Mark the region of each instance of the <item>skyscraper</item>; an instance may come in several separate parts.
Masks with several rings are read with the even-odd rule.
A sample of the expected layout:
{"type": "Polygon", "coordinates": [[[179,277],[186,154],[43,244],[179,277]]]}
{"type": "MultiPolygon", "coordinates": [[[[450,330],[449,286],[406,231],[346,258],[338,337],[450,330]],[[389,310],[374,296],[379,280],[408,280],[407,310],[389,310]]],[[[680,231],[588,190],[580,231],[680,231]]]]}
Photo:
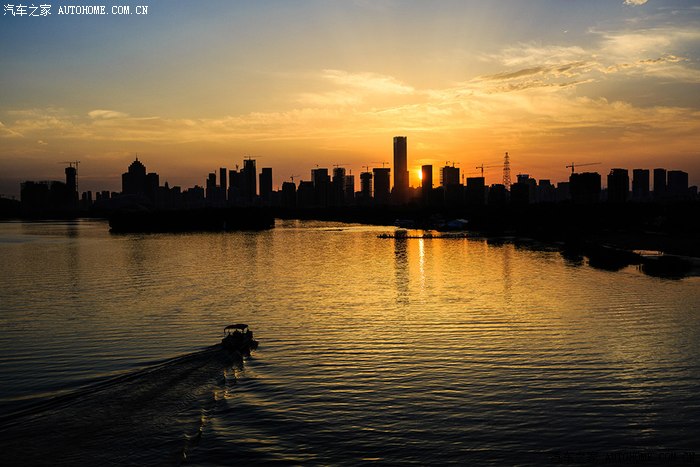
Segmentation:
{"type": "Polygon", "coordinates": [[[423,165],[421,171],[421,192],[422,198],[424,203],[428,203],[433,189],[433,182],[432,165],[423,165]]]}
{"type": "Polygon", "coordinates": [[[346,168],[338,166],[333,169],[332,173],[331,188],[331,200],[333,205],[338,206],[345,204],[345,186],[346,168]]]}
{"type": "Polygon", "coordinates": [[[137,158],[130,165],[127,172],[122,175],[122,193],[127,194],[145,194],[146,176],[146,168],[137,158]]]}
{"type": "Polygon", "coordinates": [[[394,185],[392,195],[394,204],[405,204],[408,199],[409,178],[407,166],[407,136],[396,136],[393,140],[394,162],[394,185]]]}
{"type": "Polygon", "coordinates": [[[654,197],[656,199],[660,199],[666,196],[666,188],[667,184],[666,179],[666,170],[662,168],[655,168],[653,172],[653,177],[654,187],[653,185],[654,197]]]}
{"type": "Polygon", "coordinates": [[[262,200],[265,205],[269,204],[272,196],[272,187],[273,183],[272,178],[272,168],[262,168],[259,176],[260,188],[260,196],[262,200]]]}
{"type": "Polygon", "coordinates": [[[244,159],[244,163],[242,171],[243,173],[243,193],[244,203],[248,205],[253,203],[257,193],[256,161],[253,159],[244,159]]]}
{"type": "Polygon", "coordinates": [[[440,182],[443,187],[446,187],[452,185],[460,185],[460,169],[453,166],[445,166],[440,169],[440,182]]]}
{"type": "Polygon", "coordinates": [[[683,199],[687,197],[689,180],[688,173],[678,170],[670,170],[667,174],[667,189],[668,195],[674,199],[683,199]]]}
{"type": "Polygon", "coordinates": [[[314,204],[320,207],[324,207],[328,205],[330,190],[330,176],[327,168],[320,168],[311,169],[311,176],[314,189],[314,197],[315,199],[314,204]]]}
{"type": "Polygon", "coordinates": [[[220,190],[225,202],[227,195],[227,169],[225,168],[221,168],[219,170],[220,186],[220,190]]]}
{"type": "Polygon", "coordinates": [[[468,204],[477,205],[481,205],[485,204],[486,200],[485,180],[484,177],[467,177],[466,194],[466,200],[468,204]]]}
{"type": "Polygon", "coordinates": [[[627,200],[629,188],[629,175],[627,169],[617,168],[612,168],[607,178],[608,188],[608,202],[618,202],[616,203],[624,202],[627,200]]]}
{"type": "Polygon", "coordinates": [[[644,200],[648,199],[650,190],[650,173],[648,169],[633,169],[633,173],[632,188],[633,199],[638,200],[644,200]]]}
{"type": "Polygon", "coordinates": [[[65,168],[66,184],[67,190],[71,205],[76,205],[78,201],[77,180],[77,168],[71,166],[65,168]]]}
{"type": "Polygon", "coordinates": [[[355,176],[351,174],[347,174],[345,177],[345,183],[344,187],[345,197],[345,203],[353,203],[355,198],[355,176]]]}
{"type": "Polygon", "coordinates": [[[360,173],[360,203],[365,204],[369,204],[371,200],[373,186],[373,176],[372,172],[366,172],[360,173]]]}
{"type": "Polygon", "coordinates": [[[589,204],[596,203],[600,200],[601,184],[601,176],[597,173],[583,172],[585,173],[575,173],[571,174],[570,179],[569,186],[571,198],[574,204],[589,204]]]}
{"type": "Polygon", "coordinates": [[[374,182],[374,197],[375,203],[381,205],[388,204],[390,197],[390,168],[373,168],[374,182]]]}

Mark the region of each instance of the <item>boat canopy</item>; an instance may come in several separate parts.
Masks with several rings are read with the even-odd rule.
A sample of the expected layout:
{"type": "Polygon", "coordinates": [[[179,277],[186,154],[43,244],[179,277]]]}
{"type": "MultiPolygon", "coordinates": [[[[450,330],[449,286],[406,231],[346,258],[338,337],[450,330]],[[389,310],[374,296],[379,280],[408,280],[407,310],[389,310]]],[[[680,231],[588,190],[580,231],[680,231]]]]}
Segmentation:
{"type": "Polygon", "coordinates": [[[229,325],[225,327],[224,332],[229,332],[237,330],[245,331],[248,327],[248,325],[246,324],[232,324],[234,325],[229,325]]]}

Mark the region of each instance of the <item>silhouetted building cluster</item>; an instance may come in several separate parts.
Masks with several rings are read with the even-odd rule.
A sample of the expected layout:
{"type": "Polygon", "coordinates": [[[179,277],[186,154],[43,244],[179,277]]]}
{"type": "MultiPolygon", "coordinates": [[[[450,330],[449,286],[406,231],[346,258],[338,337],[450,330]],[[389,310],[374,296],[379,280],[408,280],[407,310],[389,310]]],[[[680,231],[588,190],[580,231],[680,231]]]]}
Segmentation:
{"type": "Polygon", "coordinates": [[[262,206],[293,208],[317,208],[355,206],[415,205],[429,207],[501,206],[505,205],[524,206],[532,204],[566,202],[576,204],[643,202],[671,202],[697,199],[697,187],[689,187],[687,172],[662,168],[633,170],[631,184],[628,169],[614,167],[607,176],[607,188],[603,188],[601,175],[595,172],[575,173],[573,165],[569,180],[555,184],[545,178],[538,181],[526,174],[517,174],[517,182],[511,184],[508,154],[503,165],[505,183],[486,186],[484,176],[475,177],[460,178],[460,168],[448,164],[439,168],[439,186],[434,185],[433,165],[423,165],[421,169],[421,185],[417,188],[409,188],[407,136],[395,136],[393,140],[393,187],[390,167],[368,167],[359,174],[359,191],[355,191],[355,176],[340,165],[335,166],[330,174],[328,168],[317,167],[311,170],[310,180],[284,181],[278,191],[274,189],[272,168],[266,166],[258,173],[255,159],[246,157],[240,170],[219,169],[208,174],[203,187],[199,185],[183,190],[178,186],[170,187],[167,182],[161,187],[159,173],[147,172],[145,165],[136,157],[122,176],[122,189],[120,193],[105,191],[94,193],[87,191],[78,196],[77,161],[65,169],[65,181],[23,182],[21,186],[21,207],[26,212],[59,211],[75,211],[92,207],[109,210],[138,205],[149,209],[162,210],[262,206]]]}
{"type": "MultiPolygon", "coordinates": [[[[22,208],[25,212],[32,213],[39,213],[47,211],[60,212],[68,212],[77,210],[80,207],[77,188],[77,172],[75,167],[70,166],[65,169],[66,182],[58,181],[30,181],[22,182],[20,188],[20,196],[22,208]]],[[[84,195],[85,200],[92,197],[91,193],[84,195]]]]}

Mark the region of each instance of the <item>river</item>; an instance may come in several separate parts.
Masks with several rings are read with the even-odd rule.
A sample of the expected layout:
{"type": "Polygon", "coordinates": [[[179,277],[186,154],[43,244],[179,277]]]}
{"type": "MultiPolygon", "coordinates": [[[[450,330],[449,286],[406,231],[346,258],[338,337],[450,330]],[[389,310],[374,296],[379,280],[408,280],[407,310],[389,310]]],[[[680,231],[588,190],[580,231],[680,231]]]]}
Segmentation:
{"type": "Polygon", "coordinates": [[[86,220],[70,222],[0,222],[0,465],[221,465],[257,463],[355,465],[359,463],[521,465],[633,462],[698,462],[700,431],[700,277],[673,280],[646,276],[634,265],[615,272],[593,268],[584,260],[566,257],[548,245],[513,239],[458,238],[452,239],[377,238],[388,228],[307,221],[277,221],[277,228],[261,232],[125,235],[110,234],[106,222],[86,220]],[[225,324],[249,323],[261,347],[241,364],[216,350],[225,324]]]}

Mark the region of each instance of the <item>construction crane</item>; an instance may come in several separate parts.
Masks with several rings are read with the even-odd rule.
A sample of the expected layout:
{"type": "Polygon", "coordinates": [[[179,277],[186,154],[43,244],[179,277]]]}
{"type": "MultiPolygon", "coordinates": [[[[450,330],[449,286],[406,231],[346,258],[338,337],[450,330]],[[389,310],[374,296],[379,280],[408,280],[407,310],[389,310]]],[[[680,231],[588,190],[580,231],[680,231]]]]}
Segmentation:
{"type": "Polygon", "coordinates": [[[589,166],[593,165],[597,165],[601,164],[600,162],[586,163],[580,163],[582,164],[572,162],[570,165],[566,165],[566,168],[571,168],[571,170],[572,176],[575,172],[575,167],[589,166]]]}
{"type": "Polygon", "coordinates": [[[370,166],[366,165],[361,166],[364,168],[366,168],[366,172],[370,172],[370,166]]]}
{"type": "Polygon", "coordinates": [[[452,163],[452,167],[454,167],[456,164],[459,165],[459,162],[451,161],[446,161],[446,166],[449,166],[450,162],[452,163]]]}
{"type": "Polygon", "coordinates": [[[479,169],[480,169],[482,179],[484,176],[484,169],[489,168],[502,167],[502,165],[486,165],[486,166],[482,163],[483,164],[474,168],[479,169]]]}
{"type": "Polygon", "coordinates": [[[290,177],[291,180],[293,184],[294,182],[295,177],[299,177],[301,175],[293,175],[291,176],[290,177]]]}
{"type": "Polygon", "coordinates": [[[372,162],[370,163],[377,164],[382,164],[382,168],[385,168],[385,165],[390,163],[388,162],[372,162]]]}

